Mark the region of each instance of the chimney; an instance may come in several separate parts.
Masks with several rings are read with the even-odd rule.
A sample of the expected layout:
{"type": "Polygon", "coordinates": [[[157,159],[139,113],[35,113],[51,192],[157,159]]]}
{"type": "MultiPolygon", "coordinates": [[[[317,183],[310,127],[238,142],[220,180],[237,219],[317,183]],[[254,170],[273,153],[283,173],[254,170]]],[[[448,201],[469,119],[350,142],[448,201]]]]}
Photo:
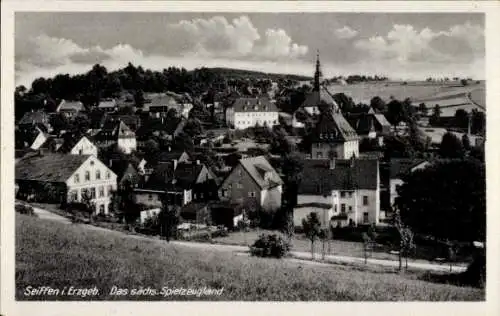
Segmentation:
{"type": "Polygon", "coordinates": [[[172,162],[173,160],[173,168],[175,172],[178,163],[177,159],[173,159],[172,162]]]}
{"type": "Polygon", "coordinates": [[[171,147],[169,145],[168,147],[168,152],[172,151],[171,150],[171,147]]]}
{"type": "Polygon", "coordinates": [[[200,160],[196,160],[196,165],[200,165],[200,160]]]}
{"type": "Polygon", "coordinates": [[[110,159],[109,162],[109,167],[112,167],[112,159],[110,159]]]}

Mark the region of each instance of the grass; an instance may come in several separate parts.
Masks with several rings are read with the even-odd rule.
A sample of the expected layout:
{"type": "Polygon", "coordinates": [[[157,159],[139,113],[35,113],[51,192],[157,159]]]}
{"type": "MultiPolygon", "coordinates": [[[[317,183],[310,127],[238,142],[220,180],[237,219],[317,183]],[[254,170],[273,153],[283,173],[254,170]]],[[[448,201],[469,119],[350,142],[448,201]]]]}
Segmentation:
{"type": "Polygon", "coordinates": [[[313,266],[286,260],[268,259],[240,256],[230,252],[194,249],[157,240],[146,240],[116,232],[92,230],[79,225],[63,224],[16,214],[16,299],[21,300],[223,300],[242,300],[251,301],[272,300],[387,301],[401,300],[412,301],[473,301],[484,300],[484,290],[433,283],[418,280],[415,275],[402,275],[381,271],[362,271],[344,266],[313,266]],[[221,296],[120,296],[112,296],[109,292],[113,285],[129,289],[142,287],[156,289],[159,293],[162,287],[179,288],[224,288],[221,296]],[[60,289],[66,286],[90,288],[95,286],[99,291],[99,296],[83,298],[72,296],[27,296],[23,294],[27,286],[49,286],[60,289]]]}
{"type": "MultiPolygon", "coordinates": [[[[214,238],[213,242],[222,244],[241,245],[250,245],[256,240],[261,233],[278,233],[273,231],[259,230],[261,231],[253,230],[245,233],[241,232],[231,232],[228,236],[224,237],[214,238]]],[[[339,240],[333,240],[331,243],[331,250],[330,255],[346,256],[364,258],[364,249],[362,243],[358,242],[339,240]]],[[[299,234],[296,234],[292,240],[292,251],[305,252],[311,252],[311,247],[310,240],[299,234]]],[[[369,258],[392,260],[398,260],[398,256],[394,254],[389,253],[389,247],[381,246],[379,250],[375,250],[369,254],[369,258]]],[[[317,240],[314,245],[315,257],[321,257],[322,247],[321,241],[317,240]]],[[[426,260],[414,259],[409,259],[409,262],[430,262],[426,260]]],[[[419,250],[423,251],[423,247],[419,250]]]]}

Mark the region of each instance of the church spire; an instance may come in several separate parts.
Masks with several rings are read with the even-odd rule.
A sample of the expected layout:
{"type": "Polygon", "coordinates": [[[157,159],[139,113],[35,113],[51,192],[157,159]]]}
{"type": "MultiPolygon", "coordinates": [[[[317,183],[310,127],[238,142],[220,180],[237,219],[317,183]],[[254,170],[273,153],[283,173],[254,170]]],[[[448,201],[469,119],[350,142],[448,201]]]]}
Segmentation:
{"type": "Polygon", "coordinates": [[[322,78],[321,65],[320,66],[319,49],[317,52],[316,71],[315,69],[314,79],[314,83],[313,90],[315,91],[319,91],[322,78]]]}

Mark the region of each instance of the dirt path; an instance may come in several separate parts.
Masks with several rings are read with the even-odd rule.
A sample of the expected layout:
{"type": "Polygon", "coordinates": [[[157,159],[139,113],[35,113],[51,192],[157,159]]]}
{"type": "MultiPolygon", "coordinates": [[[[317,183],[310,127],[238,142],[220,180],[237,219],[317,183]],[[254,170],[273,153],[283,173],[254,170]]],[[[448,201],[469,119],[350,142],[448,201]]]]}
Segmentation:
{"type": "MultiPolygon", "coordinates": [[[[349,263],[364,264],[364,258],[333,255],[326,255],[324,262],[311,261],[311,254],[307,252],[291,251],[292,258],[286,258],[289,260],[306,264],[321,265],[328,265],[332,263],[349,263]]],[[[220,244],[180,241],[171,241],[170,244],[186,247],[231,252],[241,255],[248,255],[248,247],[244,246],[220,244]]],[[[119,235],[134,239],[145,240],[152,242],[165,243],[165,241],[153,237],[129,234],[123,232],[86,224],[78,224],[90,230],[101,231],[112,234],[119,235]]],[[[70,220],[64,217],[40,208],[32,207],[40,219],[55,221],[65,224],[71,224],[70,220]]],[[[408,262],[408,267],[414,269],[433,271],[450,271],[449,265],[442,265],[430,263],[408,262]]],[[[399,267],[399,261],[378,259],[369,258],[366,263],[390,267],[399,267]]],[[[466,267],[462,266],[452,266],[452,272],[461,272],[465,271],[466,267]]],[[[316,258],[320,258],[320,254],[316,254],[316,258]]]]}

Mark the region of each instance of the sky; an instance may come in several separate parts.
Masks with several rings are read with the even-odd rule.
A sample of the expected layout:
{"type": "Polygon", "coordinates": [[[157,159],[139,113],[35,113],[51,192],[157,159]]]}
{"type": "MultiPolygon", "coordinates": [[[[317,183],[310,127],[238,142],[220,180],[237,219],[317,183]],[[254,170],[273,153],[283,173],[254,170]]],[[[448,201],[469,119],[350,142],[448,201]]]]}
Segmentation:
{"type": "Polygon", "coordinates": [[[476,79],[485,79],[485,52],[484,15],[477,13],[288,13],[218,13],[115,12],[16,12],[15,17],[15,55],[16,85],[22,84],[29,87],[34,79],[41,76],[47,77],[62,73],[74,74],[87,72],[93,64],[100,63],[111,71],[125,66],[128,62],[154,70],[161,70],[170,66],[184,67],[189,70],[198,67],[227,67],[281,73],[312,75],[317,52],[319,51],[324,77],[354,74],[383,75],[393,79],[424,79],[430,76],[441,77],[467,76],[476,79]]]}

